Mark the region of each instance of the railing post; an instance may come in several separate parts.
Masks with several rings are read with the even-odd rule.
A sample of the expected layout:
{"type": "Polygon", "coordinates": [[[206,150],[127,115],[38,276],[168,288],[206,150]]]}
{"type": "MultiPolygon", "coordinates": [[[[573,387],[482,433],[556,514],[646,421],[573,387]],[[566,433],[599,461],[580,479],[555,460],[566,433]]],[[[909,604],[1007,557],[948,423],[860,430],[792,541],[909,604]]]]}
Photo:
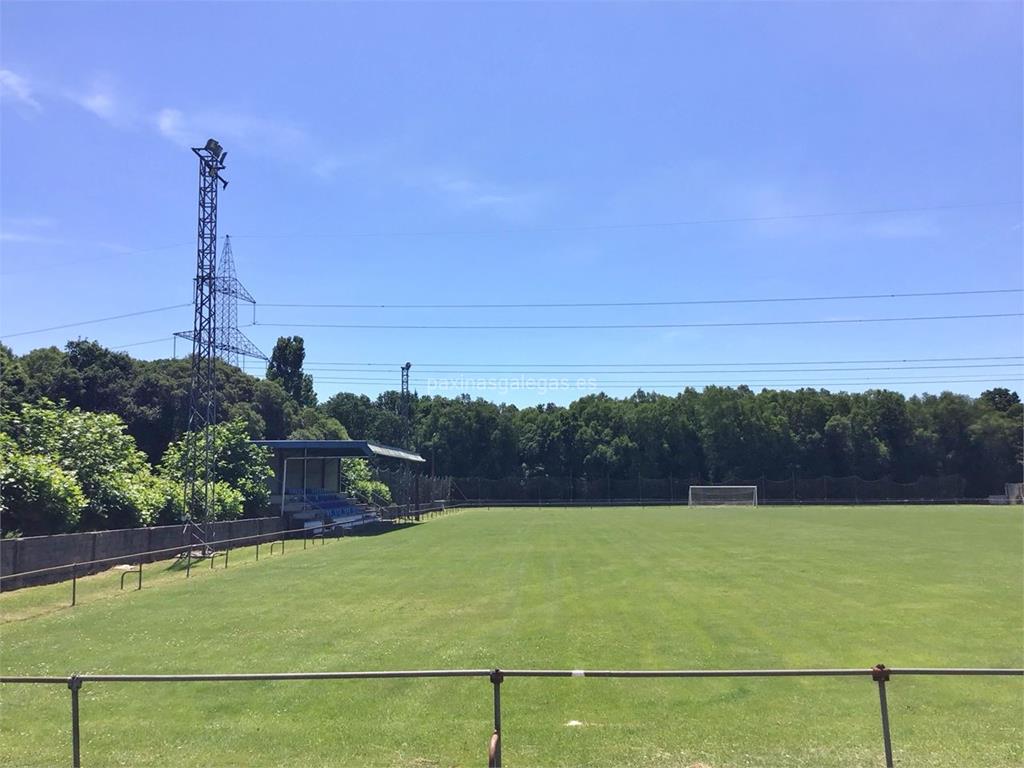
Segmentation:
{"type": "Polygon", "coordinates": [[[886,768],[894,768],[888,709],[885,684],[890,678],[890,673],[884,664],[877,664],[872,670],[872,678],[878,685],[882,728],[886,768]]]}
{"type": "Polygon", "coordinates": [[[491,738],[488,760],[488,768],[501,768],[502,763],[501,748],[501,716],[500,687],[504,677],[500,669],[494,669],[491,673],[489,678],[493,687],[493,709],[494,731],[491,738]]]}
{"type": "Polygon", "coordinates": [[[68,681],[68,687],[71,693],[72,749],[72,764],[73,768],[80,768],[81,764],[80,755],[80,737],[79,714],[79,692],[82,686],[82,681],[77,674],[73,674],[68,681]]]}

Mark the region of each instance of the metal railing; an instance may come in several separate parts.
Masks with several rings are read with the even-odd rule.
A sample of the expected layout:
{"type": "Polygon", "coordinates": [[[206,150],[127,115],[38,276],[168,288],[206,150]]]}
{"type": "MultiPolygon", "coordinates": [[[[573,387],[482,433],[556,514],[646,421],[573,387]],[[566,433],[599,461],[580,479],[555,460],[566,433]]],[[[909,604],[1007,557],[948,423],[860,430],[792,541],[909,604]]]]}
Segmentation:
{"type": "Polygon", "coordinates": [[[259,560],[261,544],[271,543],[271,555],[275,544],[281,543],[282,555],[286,538],[302,538],[304,550],[309,540],[319,540],[322,545],[330,534],[344,535],[344,523],[325,523],[314,528],[296,528],[249,535],[219,540],[213,543],[219,549],[201,553],[196,544],[189,544],[55,566],[9,574],[0,577],[0,584],[6,581],[37,575],[68,572],[71,583],[71,607],[77,604],[77,578],[88,575],[88,570],[96,566],[107,565],[124,565],[127,561],[138,560],[137,564],[121,575],[121,586],[123,590],[124,576],[133,573],[138,573],[138,589],[142,589],[142,563],[156,561],[154,556],[165,555],[170,559],[176,556],[184,562],[185,577],[190,578],[194,560],[206,558],[210,560],[211,569],[217,557],[224,557],[224,568],[228,567],[229,554],[232,549],[255,545],[255,560],[259,560]]]}
{"type": "Polygon", "coordinates": [[[482,669],[272,673],[204,674],[73,674],[67,677],[53,676],[0,676],[0,684],[56,684],[68,686],[71,698],[71,747],[73,768],[81,768],[80,694],[85,683],[156,683],[285,681],[478,677],[488,679],[492,687],[493,709],[493,731],[488,741],[488,765],[500,768],[502,764],[501,686],[507,678],[616,678],[620,679],[693,678],[865,677],[877,684],[885,767],[893,768],[894,763],[886,684],[895,676],[1024,676],[1024,669],[992,668],[888,668],[881,663],[869,668],[799,669],[663,670],[566,670],[482,669]]]}

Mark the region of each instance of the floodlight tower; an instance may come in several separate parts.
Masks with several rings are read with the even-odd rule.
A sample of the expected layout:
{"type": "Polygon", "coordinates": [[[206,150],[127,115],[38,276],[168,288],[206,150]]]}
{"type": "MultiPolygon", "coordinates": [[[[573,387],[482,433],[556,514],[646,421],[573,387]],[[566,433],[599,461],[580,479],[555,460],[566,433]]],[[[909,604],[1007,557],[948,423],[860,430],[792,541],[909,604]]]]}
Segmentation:
{"type": "Polygon", "coordinates": [[[188,424],[186,437],[184,497],[186,526],[191,532],[193,541],[206,547],[207,542],[206,524],[212,519],[214,483],[214,447],[211,427],[216,423],[216,398],[215,353],[217,342],[217,216],[218,184],[226,187],[228,182],[221,177],[227,154],[216,140],[210,138],[202,148],[191,148],[199,159],[199,185],[197,265],[194,287],[194,325],[191,333],[192,349],[188,424]]]}
{"type": "Polygon", "coordinates": [[[411,362],[406,362],[401,368],[401,385],[399,405],[400,416],[402,420],[402,428],[404,433],[403,437],[408,438],[410,430],[409,417],[410,402],[409,385],[409,375],[411,367],[411,362]]]}

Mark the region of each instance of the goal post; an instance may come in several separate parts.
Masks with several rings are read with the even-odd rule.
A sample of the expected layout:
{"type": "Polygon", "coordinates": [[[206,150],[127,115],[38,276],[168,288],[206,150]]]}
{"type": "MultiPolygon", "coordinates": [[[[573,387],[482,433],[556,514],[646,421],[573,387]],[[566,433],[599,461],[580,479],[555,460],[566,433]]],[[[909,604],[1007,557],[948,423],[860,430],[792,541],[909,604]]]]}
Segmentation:
{"type": "Polygon", "coordinates": [[[711,486],[689,486],[689,506],[758,506],[757,486],[723,485],[713,485],[711,486]]]}
{"type": "Polygon", "coordinates": [[[1005,484],[1005,493],[1009,504],[1020,504],[1024,503],[1024,483],[1016,482],[1005,484]]]}

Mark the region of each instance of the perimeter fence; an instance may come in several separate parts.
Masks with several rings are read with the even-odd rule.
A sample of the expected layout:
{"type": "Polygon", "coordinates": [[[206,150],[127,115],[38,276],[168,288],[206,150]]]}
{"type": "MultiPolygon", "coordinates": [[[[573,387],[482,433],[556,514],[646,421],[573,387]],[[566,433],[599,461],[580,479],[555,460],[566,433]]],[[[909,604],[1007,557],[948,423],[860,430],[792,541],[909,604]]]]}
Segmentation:
{"type": "Polygon", "coordinates": [[[449,501],[452,497],[452,481],[450,477],[429,475],[405,468],[393,469],[377,466],[372,466],[371,471],[373,479],[384,483],[390,491],[392,503],[402,507],[419,507],[441,501],[449,501]]]}
{"type": "MultiPolygon", "coordinates": [[[[189,578],[194,567],[201,560],[208,560],[212,569],[222,559],[221,566],[227,569],[232,551],[244,547],[254,547],[255,560],[259,562],[262,546],[270,545],[268,554],[284,553],[286,541],[300,541],[303,549],[349,532],[355,534],[350,521],[325,523],[313,528],[306,527],[285,529],[276,526],[269,531],[228,538],[219,538],[208,542],[206,549],[192,542],[163,548],[132,552],[125,552],[109,557],[62,563],[48,567],[10,572],[15,563],[7,562],[4,575],[0,576],[0,591],[70,580],[70,606],[77,605],[77,578],[94,574],[118,565],[128,566],[131,574],[137,574],[137,589],[143,588],[143,564],[178,558],[185,578],[189,578]]],[[[416,519],[445,514],[451,510],[432,508],[416,512],[416,519]]],[[[35,537],[41,540],[63,538],[58,537],[35,537]]],[[[120,588],[124,589],[124,572],[120,588]]],[[[147,529],[138,529],[143,535],[147,529]]],[[[384,525],[392,524],[390,518],[384,525]]],[[[9,540],[5,544],[19,541],[9,540]]]]}
{"type": "MultiPolygon", "coordinates": [[[[672,504],[687,503],[689,486],[714,484],[703,478],[650,478],[638,476],[631,478],[544,477],[500,478],[461,477],[450,478],[451,502],[518,502],[526,504],[585,503],[589,502],[611,504],[663,503],[672,504]]],[[[776,480],[765,477],[728,479],[727,484],[758,487],[758,503],[794,504],[965,503],[966,480],[958,475],[919,478],[912,482],[898,482],[888,477],[868,480],[857,476],[802,478],[794,476],[776,480]]],[[[970,500],[985,503],[985,499],[970,500]]]]}
{"type": "Polygon", "coordinates": [[[877,685],[884,766],[894,768],[893,746],[886,684],[895,676],[1024,676],[1024,669],[990,668],[891,668],[879,663],[871,668],[801,669],[665,670],[579,670],[475,669],[391,671],[212,674],[171,675],[167,674],[75,674],[68,676],[0,676],[0,684],[66,685],[70,692],[70,731],[71,765],[75,768],[81,767],[82,739],[80,714],[82,693],[85,684],[208,683],[332,680],[434,678],[485,678],[490,682],[493,705],[493,729],[487,744],[487,765],[499,768],[502,764],[502,685],[509,678],[598,678],[639,679],[662,678],[762,678],[807,677],[830,678],[855,677],[868,679],[877,685]]]}

